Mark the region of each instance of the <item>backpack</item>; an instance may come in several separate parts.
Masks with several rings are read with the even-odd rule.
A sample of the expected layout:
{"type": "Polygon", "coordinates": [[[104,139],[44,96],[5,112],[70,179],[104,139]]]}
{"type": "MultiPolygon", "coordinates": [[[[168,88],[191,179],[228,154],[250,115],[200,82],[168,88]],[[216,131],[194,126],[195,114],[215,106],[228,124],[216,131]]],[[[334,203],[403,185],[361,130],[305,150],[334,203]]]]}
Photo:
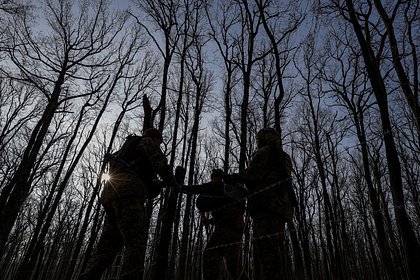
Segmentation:
{"type": "Polygon", "coordinates": [[[162,188],[162,184],[152,175],[154,174],[151,169],[150,163],[143,158],[138,156],[136,152],[137,146],[139,142],[144,136],[132,135],[128,135],[123,144],[119,150],[111,154],[106,154],[105,159],[110,163],[110,167],[124,170],[136,175],[147,185],[147,195],[149,199],[155,198],[160,192],[162,188]]]}
{"type": "Polygon", "coordinates": [[[136,153],[135,153],[137,145],[142,138],[142,136],[134,135],[130,135],[128,136],[127,136],[123,144],[120,149],[116,152],[112,154],[112,155],[120,160],[124,161],[129,166],[133,165],[135,160],[136,160],[136,153]]]}
{"type": "MultiPolygon", "coordinates": [[[[278,153],[276,158],[274,159],[272,164],[276,165],[282,172],[284,179],[283,177],[284,180],[289,179],[282,184],[286,186],[288,195],[292,205],[295,209],[297,209],[299,205],[296,194],[293,188],[293,185],[291,180],[292,170],[292,161],[289,155],[284,151],[280,148],[276,148],[276,152],[278,149],[281,153],[278,153]]],[[[272,153],[272,155],[276,155],[276,153],[272,153]]]]}

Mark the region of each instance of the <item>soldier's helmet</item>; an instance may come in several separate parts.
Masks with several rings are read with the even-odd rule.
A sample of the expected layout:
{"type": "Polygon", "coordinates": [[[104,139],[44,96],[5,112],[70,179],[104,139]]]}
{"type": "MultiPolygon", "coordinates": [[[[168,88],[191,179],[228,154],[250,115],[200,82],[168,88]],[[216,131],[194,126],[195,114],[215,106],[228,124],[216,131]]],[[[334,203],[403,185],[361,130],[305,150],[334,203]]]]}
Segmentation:
{"type": "Polygon", "coordinates": [[[156,138],[163,142],[163,137],[161,133],[158,129],[152,127],[150,128],[149,128],[144,131],[143,135],[147,137],[156,138]]]}
{"type": "Polygon", "coordinates": [[[224,172],[220,169],[213,169],[211,175],[211,177],[215,177],[222,178],[224,177],[224,172]]]}
{"type": "Polygon", "coordinates": [[[261,144],[266,145],[272,143],[277,143],[279,142],[281,137],[277,130],[268,127],[262,129],[257,133],[256,138],[260,143],[261,144]]]}

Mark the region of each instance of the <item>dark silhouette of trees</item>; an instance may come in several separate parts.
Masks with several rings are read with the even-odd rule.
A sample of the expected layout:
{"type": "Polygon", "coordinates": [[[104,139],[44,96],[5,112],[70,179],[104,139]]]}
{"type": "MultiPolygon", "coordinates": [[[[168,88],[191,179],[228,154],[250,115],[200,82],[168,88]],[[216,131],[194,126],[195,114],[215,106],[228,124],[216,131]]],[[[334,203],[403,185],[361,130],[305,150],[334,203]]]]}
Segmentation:
{"type": "MultiPolygon", "coordinates": [[[[285,245],[284,271],[286,279],[414,279],[419,274],[420,158],[418,57],[419,1],[384,1],[334,0],[312,1],[245,0],[226,1],[166,0],[137,0],[126,3],[114,1],[46,0],[23,4],[19,1],[8,0],[0,2],[0,274],[2,279],[76,279],[85,266],[100,234],[104,211],[100,203],[102,185],[101,174],[106,171],[103,156],[117,149],[128,134],[138,134],[150,126],[158,127],[164,136],[163,150],[172,166],[184,166],[188,185],[207,181],[213,167],[230,172],[246,167],[255,148],[255,133],[264,126],[273,126],[281,133],[283,149],[290,154],[293,162],[293,184],[298,202],[294,222],[288,224],[284,235],[285,245]]],[[[202,225],[193,195],[182,195],[163,189],[159,196],[147,201],[148,232],[143,279],[201,279],[201,256],[212,228],[202,225]]],[[[258,275],[253,248],[252,220],[247,215],[241,256],[245,269],[252,280],[258,275]]],[[[120,274],[120,254],[102,279],[117,279],[120,274]]]]}
{"type": "MultiPolygon", "coordinates": [[[[365,22],[360,23],[356,11],[353,1],[346,0],[346,10],[343,15],[348,15],[348,20],[352,25],[360,46],[373,92],[377,101],[380,113],[388,168],[389,174],[390,184],[394,205],[399,206],[394,208],[399,230],[400,230],[409,271],[410,278],[414,278],[420,274],[419,268],[420,258],[420,247],[412,224],[408,216],[405,204],[406,200],[403,190],[403,186],[400,161],[395,143],[389,111],[388,91],[383,77],[380,68],[381,63],[380,58],[374,51],[369,33],[370,30],[363,30],[362,26],[365,22]]],[[[389,27],[389,22],[385,21],[387,34],[381,36],[391,36],[391,45],[394,38],[392,38],[393,34],[388,33],[393,30],[389,27]]],[[[397,57],[398,54],[395,45],[390,49],[394,48],[393,54],[395,63],[399,65],[397,57]]],[[[366,12],[362,10],[357,12],[365,15],[365,21],[369,20],[369,11],[366,12]]],[[[382,18],[386,18],[382,6],[378,4],[380,13],[382,18]]],[[[403,78],[403,84],[399,85],[407,91],[409,87],[403,78]]],[[[403,77],[402,73],[400,73],[400,82],[403,77]]],[[[403,70],[397,67],[397,71],[403,70]]]]}

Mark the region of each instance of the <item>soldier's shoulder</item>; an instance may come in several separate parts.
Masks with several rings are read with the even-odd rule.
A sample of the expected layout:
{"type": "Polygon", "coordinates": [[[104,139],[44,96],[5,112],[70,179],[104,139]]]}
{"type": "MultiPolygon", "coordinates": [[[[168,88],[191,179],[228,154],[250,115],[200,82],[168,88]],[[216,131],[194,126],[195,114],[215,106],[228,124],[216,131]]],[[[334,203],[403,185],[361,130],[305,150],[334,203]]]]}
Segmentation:
{"type": "Polygon", "coordinates": [[[254,165],[261,162],[266,162],[270,156],[270,150],[268,146],[265,146],[258,149],[253,153],[252,160],[252,165],[254,165]]]}
{"type": "Polygon", "coordinates": [[[292,162],[291,156],[286,152],[283,150],[282,151],[281,156],[282,156],[284,160],[288,162],[292,162]]]}
{"type": "Polygon", "coordinates": [[[255,156],[263,155],[268,154],[271,152],[270,149],[271,148],[267,145],[265,146],[264,146],[256,150],[254,153],[255,156]]]}
{"type": "Polygon", "coordinates": [[[160,149],[158,145],[154,142],[152,138],[148,137],[142,137],[139,141],[137,145],[137,150],[139,151],[143,151],[141,152],[149,154],[152,153],[156,153],[160,151],[160,149]]]}
{"type": "Polygon", "coordinates": [[[148,147],[152,147],[156,146],[152,138],[148,137],[141,137],[141,138],[138,143],[139,146],[148,147]]]}

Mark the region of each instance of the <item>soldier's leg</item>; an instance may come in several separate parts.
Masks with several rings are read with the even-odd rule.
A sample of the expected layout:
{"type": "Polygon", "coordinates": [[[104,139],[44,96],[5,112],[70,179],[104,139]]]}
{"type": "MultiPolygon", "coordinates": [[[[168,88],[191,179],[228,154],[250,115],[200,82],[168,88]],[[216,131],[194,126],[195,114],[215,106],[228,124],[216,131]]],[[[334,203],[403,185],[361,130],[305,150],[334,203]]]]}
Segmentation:
{"type": "Polygon", "coordinates": [[[117,219],[117,224],[124,241],[124,250],[121,279],[136,279],[134,280],[142,279],[144,264],[144,252],[146,243],[145,234],[145,215],[144,200],[134,197],[120,198],[116,207],[119,211],[116,213],[117,219]]]}
{"type": "Polygon", "coordinates": [[[241,246],[240,241],[241,240],[237,240],[238,244],[233,245],[225,251],[224,258],[225,256],[226,265],[227,269],[231,276],[234,280],[245,280],[249,279],[245,270],[242,264],[240,253],[241,246]]]}
{"type": "Polygon", "coordinates": [[[103,273],[112,263],[114,259],[117,254],[121,249],[123,244],[122,238],[119,232],[114,219],[112,215],[106,214],[105,220],[102,233],[93,255],[90,259],[87,265],[86,269],[84,273],[80,275],[79,280],[93,280],[100,279],[103,273]]]}
{"type": "Polygon", "coordinates": [[[203,253],[203,280],[210,280],[219,279],[221,276],[223,253],[222,250],[223,242],[222,233],[216,226],[215,230],[211,236],[209,240],[203,253]]]}
{"type": "Polygon", "coordinates": [[[284,221],[279,217],[275,215],[269,215],[263,213],[253,216],[254,243],[260,269],[261,279],[269,279],[273,280],[282,279],[282,248],[285,225],[284,221]]]}
{"type": "Polygon", "coordinates": [[[241,217],[241,220],[236,221],[226,226],[225,231],[224,229],[225,234],[226,242],[232,245],[223,249],[223,255],[225,259],[227,269],[232,278],[236,280],[245,280],[249,279],[242,265],[241,255],[241,251],[242,237],[245,225],[241,217]]]}

